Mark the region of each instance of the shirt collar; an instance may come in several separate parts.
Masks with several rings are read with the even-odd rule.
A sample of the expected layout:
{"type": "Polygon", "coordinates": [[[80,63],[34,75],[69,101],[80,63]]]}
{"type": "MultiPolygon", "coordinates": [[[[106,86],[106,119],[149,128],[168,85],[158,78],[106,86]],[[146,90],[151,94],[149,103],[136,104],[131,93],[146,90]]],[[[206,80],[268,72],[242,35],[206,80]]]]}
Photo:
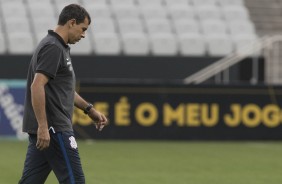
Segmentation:
{"type": "Polygon", "coordinates": [[[66,44],[61,36],[52,30],[48,30],[48,34],[53,36],[57,38],[61,43],[64,47],[68,48],[70,47],[66,44]]]}

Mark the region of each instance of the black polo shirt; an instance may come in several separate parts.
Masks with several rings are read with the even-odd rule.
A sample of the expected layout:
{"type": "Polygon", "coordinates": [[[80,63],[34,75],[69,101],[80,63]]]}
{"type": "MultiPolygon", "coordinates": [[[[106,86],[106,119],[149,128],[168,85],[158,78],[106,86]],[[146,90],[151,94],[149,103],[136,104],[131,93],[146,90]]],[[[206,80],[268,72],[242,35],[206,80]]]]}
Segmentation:
{"type": "Polygon", "coordinates": [[[35,116],[32,105],[31,100],[31,92],[30,88],[34,78],[35,73],[41,73],[47,76],[49,80],[45,87],[46,115],[47,115],[48,127],[52,126],[57,132],[64,131],[73,131],[71,118],[73,113],[74,104],[75,84],[75,75],[72,66],[70,55],[70,49],[68,45],[64,43],[63,39],[59,35],[50,29],[47,36],[40,42],[33,55],[30,63],[28,72],[26,93],[24,109],[23,127],[23,131],[28,133],[37,134],[38,123],[35,116]]]}

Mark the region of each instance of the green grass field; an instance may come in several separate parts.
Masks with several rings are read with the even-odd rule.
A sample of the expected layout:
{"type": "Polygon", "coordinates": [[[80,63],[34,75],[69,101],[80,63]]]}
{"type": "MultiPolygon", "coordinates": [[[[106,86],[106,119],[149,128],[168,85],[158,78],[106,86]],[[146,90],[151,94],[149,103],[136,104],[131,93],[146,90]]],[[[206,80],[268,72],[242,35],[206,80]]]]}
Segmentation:
{"type": "MultiPolygon", "coordinates": [[[[198,142],[148,141],[96,141],[92,142],[80,141],[78,143],[87,184],[278,184],[282,183],[282,142],[198,142]]],[[[23,142],[4,140],[0,140],[1,151],[0,152],[0,184],[16,184],[20,177],[26,150],[27,142],[23,142]]],[[[58,183],[52,172],[46,183],[51,184],[58,183]]]]}

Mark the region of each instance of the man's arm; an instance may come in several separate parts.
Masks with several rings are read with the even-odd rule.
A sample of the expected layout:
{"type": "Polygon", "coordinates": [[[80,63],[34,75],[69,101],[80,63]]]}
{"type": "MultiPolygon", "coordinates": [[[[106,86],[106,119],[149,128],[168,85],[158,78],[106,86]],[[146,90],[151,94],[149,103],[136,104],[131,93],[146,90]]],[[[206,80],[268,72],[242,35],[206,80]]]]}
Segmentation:
{"type": "Polygon", "coordinates": [[[88,102],[83,99],[76,91],[75,94],[74,105],[78,108],[82,110],[83,110],[88,106],[88,102]]]}
{"type": "MultiPolygon", "coordinates": [[[[108,123],[108,121],[104,114],[96,110],[92,107],[91,106],[87,114],[94,122],[96,126],[96,130],[97,128],[100,132],[108,123]]],[[[74,102],[76,107],[84,111],[88,106],[89,105],[80,95],[75,92],[75,97],[74,102]]]]}
{"type": "Polygon", "coordinates": [[[48,147],[49,147],[50,139],[46,114],[45,103],[45,91],[44,87],[48,82],[48,77],[43,74],[39,73],[36,73],[33,82],[30,87],[31,91],[31,99],[33,108],[38,124],[37,137],[37,141],[36,145],[39,150],[42,150],[48,147]]]}

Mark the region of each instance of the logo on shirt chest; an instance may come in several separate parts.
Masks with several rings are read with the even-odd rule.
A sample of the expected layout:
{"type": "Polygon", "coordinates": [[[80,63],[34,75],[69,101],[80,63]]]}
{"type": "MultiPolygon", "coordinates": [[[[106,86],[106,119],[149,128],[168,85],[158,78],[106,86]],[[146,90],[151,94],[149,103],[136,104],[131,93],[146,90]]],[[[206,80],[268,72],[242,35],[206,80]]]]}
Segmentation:
{"type": "Polygon", "coordinates": [[[71,64],[71,59],[69,58],[66,59],[67,66],[69,70],[69,71],[73,71],[72,62],[71,64]]]}

